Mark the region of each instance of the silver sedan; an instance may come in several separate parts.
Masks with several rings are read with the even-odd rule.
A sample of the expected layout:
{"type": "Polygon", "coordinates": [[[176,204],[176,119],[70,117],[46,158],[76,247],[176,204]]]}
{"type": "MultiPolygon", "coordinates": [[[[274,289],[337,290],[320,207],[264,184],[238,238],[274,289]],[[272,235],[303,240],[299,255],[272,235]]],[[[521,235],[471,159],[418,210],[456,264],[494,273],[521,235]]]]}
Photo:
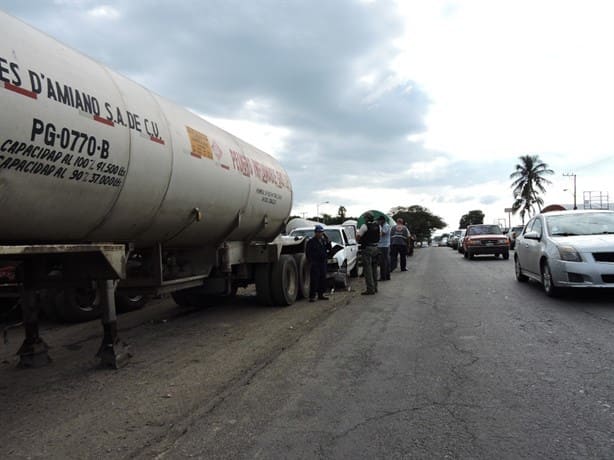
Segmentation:
{"type": "Polygon", "coordinates": [[[581,211],[562,211],[539,214],[531,219],[517,238],[514,258],[516,279],[522,283],[531,277],[541,283],[546,294],[553,297],[560,292],[562,288],[614,288],[614,211],[602,210],[583,210],[581,211]]]}

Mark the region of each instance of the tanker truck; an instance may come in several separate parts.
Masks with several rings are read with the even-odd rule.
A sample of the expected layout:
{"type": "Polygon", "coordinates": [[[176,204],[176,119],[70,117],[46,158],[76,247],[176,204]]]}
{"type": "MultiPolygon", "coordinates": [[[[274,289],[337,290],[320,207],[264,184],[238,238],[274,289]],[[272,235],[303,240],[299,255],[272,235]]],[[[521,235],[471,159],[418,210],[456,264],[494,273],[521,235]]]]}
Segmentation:
{"type": "Polygon", "coordinates": [[[102,308],[103,340],[98,354],[102,364],[116,367],[127,354],[117,334],[115,297],[139,304],[152,295],[170,293],[179,305],[198,305],[213,296],[234,294],[237,288],[255,284],[258,300],[265,305],[289,305],[309,288],[303,240],[280,236],[292,208],[293,191],[289,177],[277,160],[262,151],[16,19],[0,11],[0,264],[15,266],[26,336],[18,354],[22,366],[39,366],[49,361],[47,347],[39,333],[36,297],[41,290],[52,290],[56,304],[74,306],[79,292],[93,293],[102,308]]]}

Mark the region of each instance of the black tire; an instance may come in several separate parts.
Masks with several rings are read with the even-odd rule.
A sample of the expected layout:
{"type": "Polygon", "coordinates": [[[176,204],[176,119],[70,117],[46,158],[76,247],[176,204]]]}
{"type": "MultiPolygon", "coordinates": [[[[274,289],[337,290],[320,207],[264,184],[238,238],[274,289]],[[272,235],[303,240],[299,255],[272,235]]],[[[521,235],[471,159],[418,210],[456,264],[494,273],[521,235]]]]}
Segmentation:
{"type": "Polygon", "coordinates": [[[474,254],[470,251],[468,249],[467,254],[468,259],[472,260],[474,258],[474,254]]]}
{"type": "Polygon", "coordinates": [[[272,305],[273,301],[271,289],[271,265],[267,263],[257,264],[255,268],[255,275],[254,273],[258,302],[262,305],[272,305]]]}
{"type": "Polygon", "coordinates": [[[522,274],[522,270],[517,256],[515,256],[514,259],[515,272],[516,280],[519,282],[525,282],[529,279],[526,275],[522,274]]]}
{"type": "Polygon", "coordinates": [[[543,289],[546,295],[550,297],[556,297],[560,293],[560,289],[555,285],[552,279],[552,274],[548,262],[544,261],[541,265],[541,280],[543,289]]]}
{"type": "Polygon", "coordinates": [[[270,274],[270,290],[274,304],[280,306],[288,306],[293,304],[296,300],[299,288],[298,279],[298,273],[295,259],[290,255],[282,254],[277,262],[273,264],[270,274]]]}
{"type": "Polygon", "coordinates": [[[102,312],[101,303],[96,287],[93,283],[87,283],[78,287],[67,287],[59,291],[55,296],[55,310],[59,319],[63,321],[76,323],[90,321],[99,318],[102,312]]]}
{"type": "Polygon", "coordinates": [[[117,293],[117,291],[115,295],[116,307],[118,312],[126,312],[138,310],[144,307],[150,299],[150,297],[146,295],[129,295],[122,293],[117,293]]]}
{"type": "Polygon", "coordinates": [[[466,259],[468,259],[468,251],[464,251],[463,253],[463,257],[466,259]]]}
{"type": "Polygon", "coordinates": [[[502,256],[504,260],[509,260],[510,254],[509,255],[509,250],[503,252],[502,256]]]}
{"type": "Polygon", "coordinates": [[[303,298],[307,298],[309,296],[310,278],[310,266],[304,253],[300,253],[298,254],[294,254],[294,258],[297,266],[298,280],[298,286],[297,299],[303,298]]]}

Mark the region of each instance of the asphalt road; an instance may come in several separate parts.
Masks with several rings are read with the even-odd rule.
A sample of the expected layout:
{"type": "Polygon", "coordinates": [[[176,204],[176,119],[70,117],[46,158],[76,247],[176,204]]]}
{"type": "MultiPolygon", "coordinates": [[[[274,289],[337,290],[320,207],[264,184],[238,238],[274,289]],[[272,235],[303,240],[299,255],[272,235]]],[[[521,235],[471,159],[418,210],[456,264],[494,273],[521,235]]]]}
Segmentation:
{"type": "Polygon", "coordinates": [[[548,299],[536,283],[517,283],[511,261],[481,256],[470,262],[448,248],[417,249],[406,273],[393,272],[392,280],[381,284],[377,296],[360,296],[357,292],[335,293],[331,302],[299,303],[287,309],[260,308],[249,295],[232,305],[182,313],[167,302],[122,318],[122,334],[135,348],[135,359],[117,373],[95,370],[84,358],[92,355],[98,344],[96,323],[44,330],[54,343],[52,367],[17,372],[4,347],[0,369],[0,403],[3,408],[0,456],[7,458],[45,457],[70,458],[303,458],[307,459],[408,458],[614,458],[614,336],[612,294],[583,292],[563,299],[548,299]]]}

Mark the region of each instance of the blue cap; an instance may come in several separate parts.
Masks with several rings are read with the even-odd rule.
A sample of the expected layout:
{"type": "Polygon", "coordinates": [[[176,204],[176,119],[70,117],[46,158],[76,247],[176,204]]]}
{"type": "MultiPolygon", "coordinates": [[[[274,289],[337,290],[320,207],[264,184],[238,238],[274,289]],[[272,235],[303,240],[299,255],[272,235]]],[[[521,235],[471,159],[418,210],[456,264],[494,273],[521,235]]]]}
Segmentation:
{"type": "Polygon", "coordinates": [[[315,232],[323,232],[324,230],[324,228],[320,225],[316,225],[315,228],[315,232]]]}

